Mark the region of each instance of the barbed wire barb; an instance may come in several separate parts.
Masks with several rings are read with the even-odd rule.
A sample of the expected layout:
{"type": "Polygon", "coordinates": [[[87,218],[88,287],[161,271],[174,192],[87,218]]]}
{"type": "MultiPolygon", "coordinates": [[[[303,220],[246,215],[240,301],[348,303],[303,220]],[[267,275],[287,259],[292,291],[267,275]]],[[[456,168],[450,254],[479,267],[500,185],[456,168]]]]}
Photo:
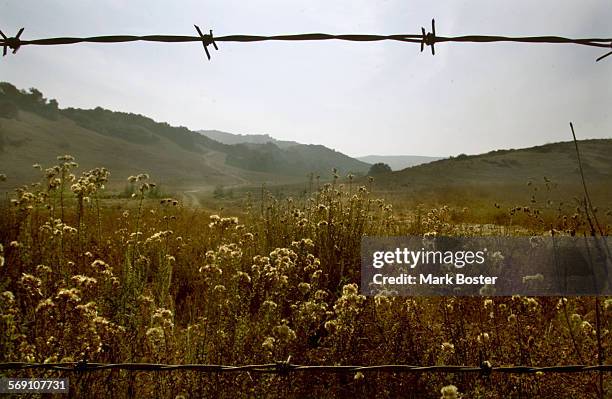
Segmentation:
{"type": "MultiPolygon", "coordinates": [[[[602,60],[611,55],[612,55],[612,51],[609,52],[603,55],[596,59],[596,62],[598,62],[602,60]]],[[[612,42],[610,45],[611,49],[612,47],[612,42]]]]}
{"type": "Polygon", "coordinates": [[[209,35],[204,35],[201,30],[197,25],[194,25],[200,37],[201,37],[203,46],[208,59],[208,60],[212,60],[210,54],[208,50],[208,45],[212,44],[214,46],[215,50],[219,50],[214,40],[212,29],[209,30],[209,35]]]}
{"type": "Polygon", "coordinates": [[[21,28],[18,32],[16,36],[9,38],[0,30],[0,35],[2,36],[3,56],[7,56],[7,48],[11,48],[13,54],[16,54],[21,45],[20,35],[24,32],[24,28],[21,28]]]}
{"type": "Polygon", "coordinates": [[[423,52],[425,46],[430,46],[431,48],[432,55],[435,55],[435,50],[434,46],[436,42],[435,19],[432,19],[431,24],[432,28],[431,32],[426,33],[425,27],[421,27],[422,35],[421,47],[420,48],[421,52],[423,52]]]}

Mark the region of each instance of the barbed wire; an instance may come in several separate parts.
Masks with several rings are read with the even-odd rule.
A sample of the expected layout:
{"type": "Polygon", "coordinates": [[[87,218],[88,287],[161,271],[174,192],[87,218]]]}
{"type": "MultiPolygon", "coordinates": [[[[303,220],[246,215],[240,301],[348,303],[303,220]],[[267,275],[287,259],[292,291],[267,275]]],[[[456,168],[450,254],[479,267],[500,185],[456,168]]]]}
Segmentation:
{"type": "MultiPolygon", "coordinates": [[[[435,44],[447,42],[464,43],[483,43],[504,42],[542,44],[570,44],[612,49],[612,38],[581,38],[577,39],[557,36],[531,36],[519,37],[480,35],[450,36],[436,36],[435,20],[432,19],[431,31],[427,32],[425,28],[421,26],[421,34],[374,35],[370,34],[342,34],[310,33],[266,36],[256,35],[230,35],[217,37],[213,36],[212,30],[207,34],[203,34],[198,26],[194,25],[198,36],[171,35],[147,35],[143,36],[127,35],[116,35],[85,37],[61,37],[27,40],[20,39],[25,29],[20,29],[14,37],[8,37],[0,30],[0,44],[3,48],[3,55],[6,56],[9,48],[15,54],[22,46],[33,45],[64,45],[82,43],[121,43],[141,41],[151,42],[172,43],[202,42],[207,58],[212,59],[207,46],[212,45],[218,51],[217,42],[235,42],[244,43],[268,41],[311,41],[336,40],[358,42],[395,41],[420,44],[421,53],[425,47],[430,47],[433,56],[435,53],[435,44]]],[[[612,50],[596,59],[597,62],[611,55],[612,50]]]]}
{"type": "Polygon", "coordinates": [[[493,367],[490,362],[486,361],[479,366],[460,366],[446,365],[424,366],[397,364],[371,365],[364,366],[350,365],[300,365],[291,363],[291,356],[285,361],[278,361],[274,363],[236,366],[207,364],[169,364],[147,363],[90,363],[86,361],[57,363],[36,363],[14,362],[0,363],[0,370],[29,370],[40,369],[58,371],[81,372],[107,370],[111,369],[133,371],[166,371],[185,370],[211,373],[242,372],[284,374],[294,372],[354,373],[359,372],[430,373],[479,373],[487,375],[494,373],[528,374],[541,373],[572,373],[595,372],[612,372],[612,365],[566,365],[544,366],[507,366],[493,367]]]}

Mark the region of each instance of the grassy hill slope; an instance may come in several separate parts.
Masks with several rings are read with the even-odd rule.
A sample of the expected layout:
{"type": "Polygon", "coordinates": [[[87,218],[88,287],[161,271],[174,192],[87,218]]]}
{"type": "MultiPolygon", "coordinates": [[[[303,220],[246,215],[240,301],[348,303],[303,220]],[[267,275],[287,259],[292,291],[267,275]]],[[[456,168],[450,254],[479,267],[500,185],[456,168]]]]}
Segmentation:
{"type": "Polygon", "coordinates": [[[72,120],[62,117],[52,121],[28,112],[20,112],[19,120],[5,119],[0,120],[0,136],[3,142],[0,159],[0,170],[9,176],[11,182],[22,183],[31,181],[41,174],[30,165],[38,163],[46,167],[56,164],[56,155],[69,154],[75,156],[81,170],[86,170],[96,167],[105,166],[112,171],[112,182],[116,185],[124,182],[127,176],[143,172],[150,172],[157,180],[173,186],[187,185],[199,181],[211,184],[238,184],[242,177],[232,175],[217,162],[211,162],[207,158],[215,155],[213,150],[198,152],[188,151],[171,141],[161,137],[154,145],[142,145],[103,135],[78,125],[72,120]]]}
{"type": "Polygon", "coordinates": [[[57,155],[69,154],[75,156],[82,170],[105,165],[112,173],[112,184],[123,184],[127,176],[146,171],[166,187],[186,189],[218,186],[233,186],[265,182],[282,183],[304,180],[309,172],[328,174],[333,166],[343,172],[364,173],[369,165],[324,147],[295,145],[288,149],[281,148],[274,143],[256,144],[224,144],[183,127],[176,127],[139,115],[111,111],[100,108],[88,110],[70,108],[60,109],[56,100],[47,100],[39,90],[22,91],[7,83],[0,83],[0,172],[8,175],[14,185],[30,182],[39,174],[31,165],[38,162],[45,167],[55,164],[57,155]]]}
{"type": "MultiPolygon", "coordinates": [[[[479,155],[469,156],[464,155],[454,158],[440,160],[380,176],[378,182],[390,186],[427,185],[432,183],[439,184],[466,184],[525,183],[530,179],[541,179],[545,177],[552,180],[578,182],[579,171],[574,142],[561,142],[528,148],[515,150],[499,150],[479,155]]],[[[584,140],[579,143],[585,174],[592,179],[603,179],[609,181],[612,177],[612,139],[598,139],[596,140],[584,140]]]]}
{"type": "MultiPolygon", "coordinates": [[[[583,198],[583,191],[574,143],[569,141],[513,150],[499,150],[479,155],[469,156],[463,155],[376,176],[375,183],[376,190],[395,200],[403,200],[413,203],[428,202],[449,203],[461,205],[488,204],[492,206],[495,202],[502,204],[538,202],[553,200],[554,204],[575,202],[573,198],[583,198]]],[[[612,139],[597,139],[579,141],[584,172],[593,201],[607,209],[612,207],[612,139]]]]}

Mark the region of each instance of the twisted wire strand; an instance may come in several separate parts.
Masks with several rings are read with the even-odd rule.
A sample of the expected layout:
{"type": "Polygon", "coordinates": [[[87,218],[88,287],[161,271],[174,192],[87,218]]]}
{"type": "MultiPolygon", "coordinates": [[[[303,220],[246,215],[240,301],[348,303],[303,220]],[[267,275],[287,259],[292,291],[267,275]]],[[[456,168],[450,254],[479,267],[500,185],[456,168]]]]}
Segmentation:
{"type": "Polygon", "coordinates": [[[486,362],[480,366],[459,366],[447,365],[425,366],[395,364],[373,365],[301,365],[284,362],[235,366],[208,364],[168,364],[146,363],[91,363],[83,362],[46,363],[36,363],[14,362],[0,363],[0,370],[32,370],[37,369],[61,371],[94,371],[114,369],[133,371],[163,371],[186,370],[211,373],[234,372],[275,373],[304,372],[348,373],[363,372],[400,372],[423,373],[429,372],[454,373],[497,373],[530,374],[539,372],[552,373],[612,372],[612,365],[566,365],[544,366],[506,366],[494,367],[486,362]]]}
{"type": "MultiPolygon", "coordinates": [[[[122,43],[142,41],[147,42],[174,43],[202,42],[208,59],[211,57],[207,46],[212,44],[217,49],[216,42],[231,42],[244,43],[274,41],[318,41],[335,40],[355,42],[367,42],[394,41],[420,44],[422,52],[425,46],[431,47],[432,54],[436,54],[433,46],[437,43],[489,43],[502,42],[544,44],[570,44],[602,48],[612,48],[612,38],[570,38],[558,36],[529,36],[521,37],[490,35],[438,36],[435,30],[435,20],[432,20],[431,31],[426,33],[425,28],[421,28],[421,34],[399,34],[389,35],[308,33],[265,36],[259,35],[230,35],[214,37],[211,29],[209,34],[203,34],[198,26],[194,25],[198,34],[197,36],[177,35],[114,35],[83,37],[60,37],[26,40],[20,38],[25,29],[21,28],[15,37],[8,37],[0,30],[0,44],[3,48],[3,55],[6,55],[9,48],[15,53],[21,46],[34,45],[48,46],[53,45],[65,45],[83,43],[122,43]]],[[[596,59],[597,62],[612,54],[612,50],[596,59]]]]}
{"type": "MultiPolygon", "coordinates": [[[[335,40],[361,42],[384,41],[396,41],[422,43],[422,34],[397,34],[391,35],[306,33],[302,34],[276,35],[271,36],[249,35],[231,35],[214,37],[215,42],[240,42],[285,41],[314,41],[335,40]]],[[[176,43],[193,42],[202,42],[203,38],[199,36],[171,35],[146,35],[142,36],[128,35],[109,35],[107,36],[79,37],[61,37],[27,40],[20,40],[20,46],[31,45],[62,45],[82,43],[118,43],[142,41],[151,42],[176,43]]],[[[435,42],[467,42],[480,43],[503,42],[530,43],[555,44],[574,44],[605,48],[611,48],[612,38],[583,38],[579,39],[556,36],[534,36],[520,37],[476,35],[468,35],[464,36],[435,36],[435,42]]],[[[0,38],[0,45],[3,46],[9,42],[0,38]]]]}

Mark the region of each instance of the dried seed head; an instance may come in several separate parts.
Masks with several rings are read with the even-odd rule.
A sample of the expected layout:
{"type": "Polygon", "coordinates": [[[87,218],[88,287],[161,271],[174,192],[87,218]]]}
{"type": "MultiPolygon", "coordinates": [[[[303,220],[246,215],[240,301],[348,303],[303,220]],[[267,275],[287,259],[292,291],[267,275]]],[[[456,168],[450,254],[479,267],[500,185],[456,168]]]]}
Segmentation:
{"type": "Polygon", "coordinates": [[[459,399],[459,395],[460,395],[457,387],[453,385],[447,385],[449,386],[444,386],[440,391],[442,395],[439,399],[459,399]]]}

